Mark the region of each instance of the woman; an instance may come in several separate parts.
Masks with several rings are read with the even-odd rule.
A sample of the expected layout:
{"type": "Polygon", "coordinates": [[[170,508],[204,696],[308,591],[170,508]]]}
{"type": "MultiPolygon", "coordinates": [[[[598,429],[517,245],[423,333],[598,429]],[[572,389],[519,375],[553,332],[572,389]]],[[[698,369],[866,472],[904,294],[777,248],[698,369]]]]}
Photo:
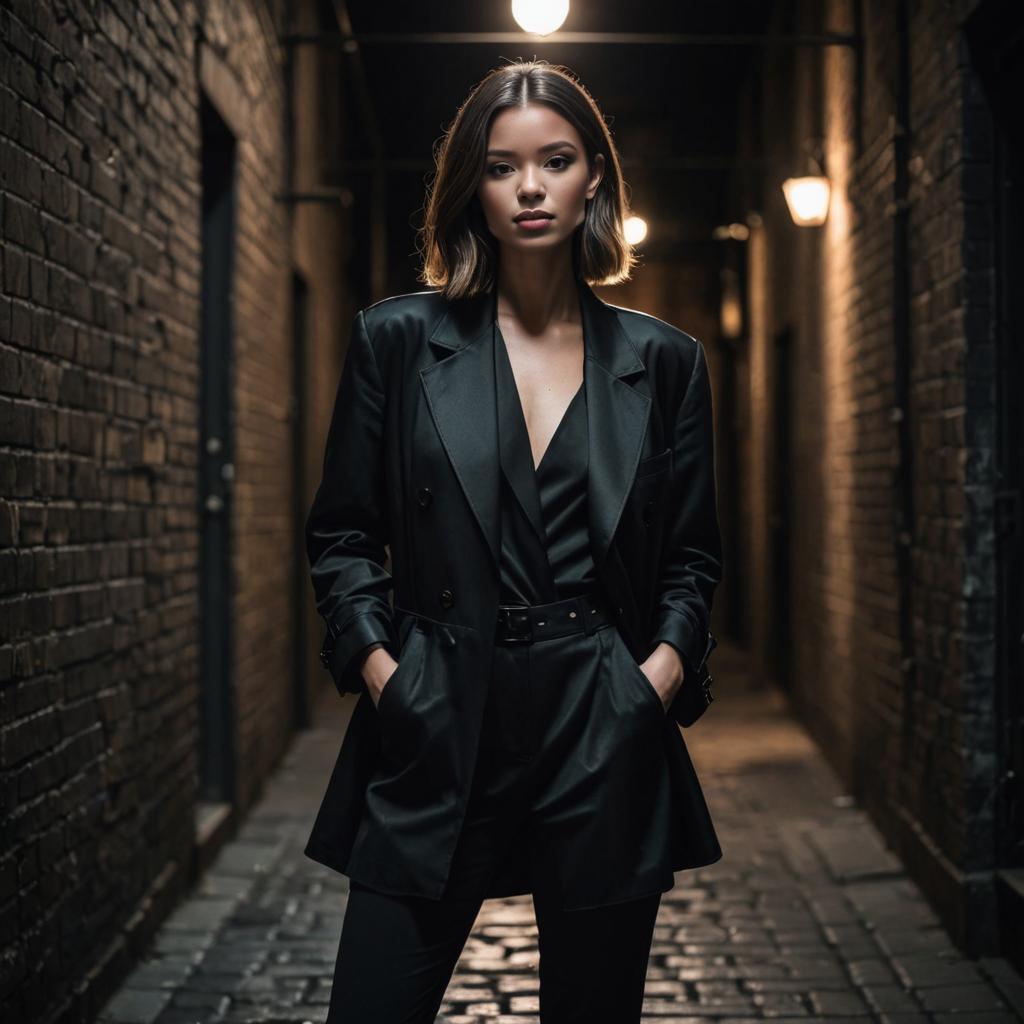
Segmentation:
{"type": "Polygon", "coordinates": [[[532,893],[539,934],[539,1003],[544,1024],[638,1021],[656,912],[675,870],[713,863],[722,853],[681,734],[710,646],[709,615],[722,564],[714,482],[710,384],[702,343],[655,317],[605,304],[589,286],[626,280],[634,258],[622,235],[624,191],[616,149],[593,100],[564,69],[533,61],[492,71],[466,100],[444,139],[422,229],[426,291],[384,299],[357,313],[326,445],[323,475],[306,527],[316,601],[328,627],[322,656],[340,691],[360,694],[305,853],[351,878],[328,1020],[355,1024],[433,1021],[483,898],[532,893]]]}

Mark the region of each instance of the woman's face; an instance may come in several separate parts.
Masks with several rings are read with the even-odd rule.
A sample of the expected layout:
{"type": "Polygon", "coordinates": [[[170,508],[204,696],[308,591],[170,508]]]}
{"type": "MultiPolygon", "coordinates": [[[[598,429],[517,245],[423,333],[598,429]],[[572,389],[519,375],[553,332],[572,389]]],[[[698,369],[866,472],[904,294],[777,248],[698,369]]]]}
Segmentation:
{"type": "Polygon", "coordinates": [[[593,197],[603,174],[604,158],[600,153],[595,157],[593,174],[589,174],[583,140],[570,122],[544,104],[530,104],[524,107],[507,108],[496,116],[491,126],[484,172],[478,192],[488,227],[503,249],[523,251],[554,248],[569,241],[574,231],[584,221],[586,200],[593,197]],[[526,211],[542,211],[551,216],[515,221],[526,211]]]}

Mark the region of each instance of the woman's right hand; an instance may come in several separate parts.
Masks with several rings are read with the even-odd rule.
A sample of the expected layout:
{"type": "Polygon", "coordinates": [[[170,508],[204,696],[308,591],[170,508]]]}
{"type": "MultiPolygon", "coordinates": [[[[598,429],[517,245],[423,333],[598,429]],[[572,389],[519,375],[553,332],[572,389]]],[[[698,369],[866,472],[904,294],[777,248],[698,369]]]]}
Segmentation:
{"type": "Polygon", "coordinates": [[[391,676],[398,667],[398,662],[391,656],[382,644],[372,647],[361,668],[362,675],[375,707],[378,705],[381,695],[391,676]]]}

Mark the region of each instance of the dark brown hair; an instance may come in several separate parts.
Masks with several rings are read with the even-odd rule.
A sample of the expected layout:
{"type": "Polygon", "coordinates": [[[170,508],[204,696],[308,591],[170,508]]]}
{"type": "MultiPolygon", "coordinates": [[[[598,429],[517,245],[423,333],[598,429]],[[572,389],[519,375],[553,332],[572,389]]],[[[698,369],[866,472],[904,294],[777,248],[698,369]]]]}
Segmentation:
{"type": "Polygon", "coordinates": [[[418,230],[418,249],[424,261],[417,280],[431,287],[440,287],[448,299],[469,297],[494,286],[499,247],[487,224],[477,192],[485,166],[488,136],[495,116],[504,109],[535,103],[547,105],[573,125],[583,141],[590,171],[597,153],[604,154],[604,173],[593,199],[587,202],[585,218],[572,237],[573,272],[591,285],[616,284],[628,279],[636,258],[623,233],[623,221],[628,204],[616,146],[595,101],[567,68],[539,60],[514,63],[494,69],[471,91],[435,149],[436,171],[428,192],[423,224],[418,230]]]}

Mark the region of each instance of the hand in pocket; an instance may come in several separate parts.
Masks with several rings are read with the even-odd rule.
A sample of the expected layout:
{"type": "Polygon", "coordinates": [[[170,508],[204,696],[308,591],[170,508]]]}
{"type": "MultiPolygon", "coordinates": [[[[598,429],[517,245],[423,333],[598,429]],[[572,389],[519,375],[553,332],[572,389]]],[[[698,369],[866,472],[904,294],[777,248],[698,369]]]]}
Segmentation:
{"type": "Polygon", "coordinates": [[[667,713],[683,682],[684,667],[676,650],[667,643],[660,643],[653,653],[643,662],[636,666],[645,676],[661,702],[663,710],[667,713]],[[650,671],[644,666],[650,666],[650,671]]]}
{"type": "MultiPolygon", "coordinates": [[[[375,707],[379,706],[382,695],[392,677],[398,669],[400,662],[392,661],[392,667],[383,682],[376,691],[376,696],[374,700],[375,707]]],[[[371,696],[373,688],[371,686],[371,696]]]]}
{"type": "Polygon", "coordinates": [[[378,706],[383,691],[391,677],[397,669],[399,663],[393,658],[383,645],[377,645],[371,649],[362,666],[361,671],[369,693],[374,706],[378,706]]]}

